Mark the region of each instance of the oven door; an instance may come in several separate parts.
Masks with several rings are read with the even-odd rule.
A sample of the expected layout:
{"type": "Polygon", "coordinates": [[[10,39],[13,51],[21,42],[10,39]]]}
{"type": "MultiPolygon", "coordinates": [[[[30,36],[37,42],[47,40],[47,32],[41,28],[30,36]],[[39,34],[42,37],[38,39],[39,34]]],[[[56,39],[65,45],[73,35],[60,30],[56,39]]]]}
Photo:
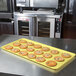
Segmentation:
{"type": "Polygon", "coordinates": [[[35,35],[34,34],[34,32],[33,25],[34,25],[33,22],[33,17],[18,17],[16,22],[15,23],[15,34],[18,35],[31,36],[35,35]]]}
{"type": "Polygon", "coordinates": [[[9,13],[7,12],[11,13],[12,11],[12,0],[0,0],[0,12],[9,13]]]}
{"type": "Polygon", "coordinates": [[[37,25],[36,36],[41,37],[47,37],[54,38],[55,30],[55,19],[53,18],[45,18],[41,17],[43,18],[39,17],[37,19],[37,25]]]}

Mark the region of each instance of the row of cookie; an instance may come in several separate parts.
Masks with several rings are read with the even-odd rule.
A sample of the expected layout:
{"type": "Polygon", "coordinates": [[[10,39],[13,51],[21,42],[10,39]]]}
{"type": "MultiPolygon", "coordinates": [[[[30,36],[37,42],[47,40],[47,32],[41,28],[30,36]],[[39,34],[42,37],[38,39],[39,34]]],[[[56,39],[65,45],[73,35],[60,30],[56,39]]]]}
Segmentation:
{"type": "MultiPolygon", "coordinates": [[[[62,57],[66,58],[70,58],[72,56],[70,54],[64,53],[63,52],[62,57]]],[[[33,53],[36,55],[42,55],[44,53],[40,50],[38,50],[33,53]]],[[[51,58],[53,56],[49,53],[45,53],[43,56],[47,58],[51,58]]],[[[20,50],[16,48],[13,48],[11,51],[15,53],[20,52],[20,50]]],[[[58,51],[54,50],[50,52],[53,54],[57,54],[55,53],[58,51]]],[[[25,55],[26,54],[25,51],[21,54],[25,55]]],[[[29,51],[29,48],[26,50],[29,51]]]]}
{"type": "MultiPolygon", "coordinates": [[[[14,47],[19,47],[21,49],[27,49],[29,47],[27,45],[23,45],[17,46],[16,44],[18,43],[13,43],[14,45],[14,47]]],[[[35,45],[33,49],[33,47],[29,48],[30,53],[31,52],[34,51],[34,50],[39,48],[39,45],[35,45]]],[[[42,47],[41,50],[46,52],[51,50],[49,49],[51,48],[46,47],[42,47]]],[[[13,48],[12,46],[8,45],[4,47],[8,50],[9,50],[13,48]]],[[[55,52],[58,54],[60,52],[55,52]]]]}
{"type": "MultiPolygon", "coordinates": [[[[12,49],[12,51],[16,52],[14,53],[21,51],[19,49],[15,48],[13,48],[13,47],[9,45],[5,47],[5,49],[9,50],[12,49]]],[[[42,55],[44,52],[41,50],[36,50],[35,53],[37,55],[42,55]]],[[[72,57],[71,56],[71,55],[66,53],[62,54],[62,56],[66,58],[72,57]]],[[[55,50],[53,50],[52,49],[51,54],[59,54],[59,51],[55,50]]],[[[26,50],[29,52],[33,52],[35,50],[32,48],[27,48],[26,50]]]]}

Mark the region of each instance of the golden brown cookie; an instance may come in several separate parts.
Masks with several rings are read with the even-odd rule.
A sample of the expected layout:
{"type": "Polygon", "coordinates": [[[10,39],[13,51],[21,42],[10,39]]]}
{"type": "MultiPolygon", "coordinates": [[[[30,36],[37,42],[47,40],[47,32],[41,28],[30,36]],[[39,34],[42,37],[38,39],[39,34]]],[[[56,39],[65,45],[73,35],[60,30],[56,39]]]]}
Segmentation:
{"type": "Polygon", "coordinates": [[[35,59],[36,57],[36,55],[34,54],[28,54],[28,57],[31,59],[35,59]]]}
{"type": "Polygon", "coordinates": [[[11,51],[15,53],[19,52],[20,50],[17,48],[13,48],[11,51]]]}
{"type": "Polygon", "coordinates": [[[59,62],[63,62],[64,60],[62,57],[58,56],[54,57],[55,60],[59,62]]]}
{"type": "Polygon", "coordinates": [[[26,49],[27,51],[32,52],[34,51],[34,48],[30,47],[26,49]]]}
{"type": "Polygon", "coordinates": [[[42,50],[43,51],[47,52],[48,51],[51,49],[47,47],[43,47],[42,50]]]}
{"type": "Polygon", "coordinates": [[[54,61],[50,60],[51,61],[47,61],[46,64],[46,65],[52,67],[54,67],[58,64],[54,61]]]}
{"type": "Polygon", "coordinates": [[[36,57],[36,61],[38,62],[42,62],[46,61],[44,57],[36,57]]]}
{"type": "Polygon", "coordinates": [[[43,56],[46,58],[51,58],[53,56],[49,53],[45,53],[43,56]]]}
{"type": "Polygon", "coordinates": [[[31,42],[27,42],[28,47],[29,46],[33,46],[35,44],[31,42]]]}
{"type": "Polygon", "coordinates": [[[17,47],[21,45],[19,42],[17,42],[13,43],[14,46],[17,47]]]}
{"type": "Polygon", "coordinates": [[[25,40],[21,40],[18,42],[23,43],[27,43],[27,41],[25,40]]]}
{"type": "Polygon", "coordinates": [[[21,50],[22,49],[25,49],[29,46],[25,45],[20,45],[21,50]]]}
{"type": "Polygon", "coordinates": [[[59,54],[59,51],[55,50],[52,50],[51,53],[54,54],[59,54]]]}
{"type": "Polygon", "coordinates": [[[25,55],[29,54],[25,51],[20,51],[19,54],[23,56],[27,56],[25,55]]]}
{"type": "Polygon", "coordinates": [[[40,50],[38,50],[34,52],[36,55],[42,55],[44,53],[40,50]]]}
{"type": "Polygon", "coordinates": [[[13,49],[13,47],[9,45],[8,45],[4,47],[6,48],[5,49],[9,50],[13,49]]]}
{"type": "Polygon", "coordinates": [[[62,57],[65,58],[70,58],[72,56],[70,54],[66,53],[62,53],[62,57]]]}
{"type": "Polygon", "coordinates": [[[34,48],[38,49],[42,48],[42,46],[38,44],[36,44],[35,43],[34,48]]]}

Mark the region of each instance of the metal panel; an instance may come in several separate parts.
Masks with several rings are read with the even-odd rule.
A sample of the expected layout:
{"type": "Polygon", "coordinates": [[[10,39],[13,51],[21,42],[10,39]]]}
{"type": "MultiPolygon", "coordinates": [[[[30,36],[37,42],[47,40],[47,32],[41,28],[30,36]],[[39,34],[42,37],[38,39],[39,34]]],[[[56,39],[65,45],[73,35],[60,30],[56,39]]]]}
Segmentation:
{"type": "Polygon", "coordinates": [[[60,0],[30,0],[30,6],[33,7],[45,7],[54,8],[58,8],[58,1],[60,0]]]}
{"type": "Polygon", "coordinates": [[[29,5],[30,1],[28,0],[16,0],[16,6],[21,7],[29,7],[29,5]]]}

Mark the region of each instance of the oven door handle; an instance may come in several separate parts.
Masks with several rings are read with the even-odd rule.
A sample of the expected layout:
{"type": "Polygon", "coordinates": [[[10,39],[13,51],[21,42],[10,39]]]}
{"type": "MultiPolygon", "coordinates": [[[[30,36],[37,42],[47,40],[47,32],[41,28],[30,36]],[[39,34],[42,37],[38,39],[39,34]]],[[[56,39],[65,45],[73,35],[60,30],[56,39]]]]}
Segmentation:
{"type": "Polygon", "coordinates": [[[36,17],[36,35],[38,38],[38,17],[36,17]]]}

